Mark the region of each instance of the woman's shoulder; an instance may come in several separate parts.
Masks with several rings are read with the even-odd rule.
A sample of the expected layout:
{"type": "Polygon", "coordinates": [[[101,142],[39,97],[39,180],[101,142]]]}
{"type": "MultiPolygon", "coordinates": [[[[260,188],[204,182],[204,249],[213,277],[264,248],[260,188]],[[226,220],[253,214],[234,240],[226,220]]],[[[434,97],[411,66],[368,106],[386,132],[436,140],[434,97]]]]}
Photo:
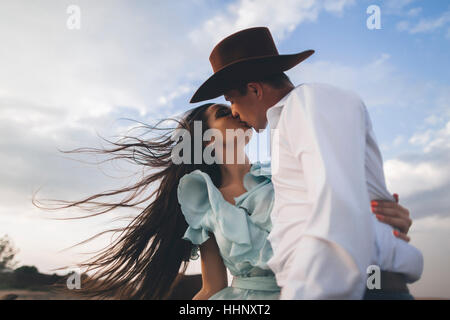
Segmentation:
{"type": "Polygon", "coordinates": [[[193,249],[191,256],[194,260],[198,258],[198,246],[210,238],[210,233],[213,233],[214,229],[215,220],[212,216],[213,212],[212,204],[222,201],[220,193],[213,183],[208,174],[198,169],[184,175],[180,180],[177,189],[177,196],[181,211],[188,225],[188,227],[183,236],[183,239],[187,240],[196,245],[193,249]]]}
{"type": "MultiPolygon", "coordinates": [[[[180,180],[178,186],[177,194],[180,205],[198,208],[203,211],[205,211],[201,209],[208,206],[212,203],[221,202],[225,201],[225,200],[219,188],[215,186],[210,176],[206,173],[198,169],[184,175],[180,180]]],[[[253,163],[248,173],[250,175],[257,177],[264,177],[270,180],[271,176],[271,162],[258,162],[253,163]]]]}
{"type": "Polygon", "coordinates": [[[177,197],[183,213],[189,225],[194,227],[198,226],[200,222],[199,219],[203,217],[211,208],[212,205],[217,202],[224,201],[223,197],[220,192],[214,184],[208,174],[198,169],[186,174],[180,179],[177,190],[177,197]]]}
{"type": "Polygon", "coordinates": [[[200,170],[196,170],[181,177],[178,187],[178,201],[180,204],[182,212],[189,226],[185,234],[184,238],[190,240],[195,244],[200,244],[207,240],[207,232],[217,234],[218,241],[225,241],[229,244],[234,243],[236,247],[232,252],[231,256],[238,253],[242,250],[242,246],[248,247],[250,243],[250,238],[247,214],[245,210],[229,203],[214,184],[208,174],[200,170]]]}

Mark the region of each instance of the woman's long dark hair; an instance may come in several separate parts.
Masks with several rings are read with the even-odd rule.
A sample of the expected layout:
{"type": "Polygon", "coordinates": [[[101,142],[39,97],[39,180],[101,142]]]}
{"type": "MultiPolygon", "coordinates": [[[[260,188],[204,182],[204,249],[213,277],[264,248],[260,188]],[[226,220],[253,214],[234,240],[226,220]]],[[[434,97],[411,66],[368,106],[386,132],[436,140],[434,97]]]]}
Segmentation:
{"type": "MultiPolygon", "coordinates": [[[[83,207],[80,205],[95,205],[95,208],[106,208],[99,212],[78,218],[85,218],[105,213],[119,207],[133,207],[153,197],[153,201],[124,228],[110,230],[103,232],[121,232],[118,238],[88,261],[78,266],[92,273],[82,285],[81,291],[86,297],[106,298],[113,297],[123,299],[162,299],[167,298],[178,274],[184,273],[187,267],[193,245],[182,237],[188,226],[181,211],[177,198],[177,188],[180,177],[197,169],[207,172],[218,187],[222,181],[218,164],[194,164],[194,152],[192,152],[191,164],[174,164],[171,157],[174,146],[183,140],[173,141],[171,137],[175,130],[184,128],[194,137],[194,121],[202,121],[202,135],[208,128],[205,111],[214,104],[208,103],[193,109],[180,120],[174,119],[166,119],[153,126],[144,124],[144,128],[153,133],[162,132],[147,141],[137,137],[126,136],[116,142],[109,142],[115,146],[109,149],[81,148],[62,152],[66,153],[85,152],[112,155],[108,160],[121,159],[128,159],[139,165],[148,167],[152,172],[133,185],[119,190],[100,193],[76,202],[59,201],[65,205],[54,208],[43,208],[52,210],[73,207],[83,207]],[[98,202],[99,198],[111,196],[119,194],[130,194],[126,199],[118,203],[98,202]],[[137,203],[131,203],[137,196],[144,193],[153,182],[161,182],[156,190],[137,203]],[[170,128],[164,127],[168,120],[176,121],[177,126],[170,128]]],[[[33,196],[33,204],[41,208],[37,203],[33,196]]],[[[192,150],[195,139],[190,139],[192,150]]]]}

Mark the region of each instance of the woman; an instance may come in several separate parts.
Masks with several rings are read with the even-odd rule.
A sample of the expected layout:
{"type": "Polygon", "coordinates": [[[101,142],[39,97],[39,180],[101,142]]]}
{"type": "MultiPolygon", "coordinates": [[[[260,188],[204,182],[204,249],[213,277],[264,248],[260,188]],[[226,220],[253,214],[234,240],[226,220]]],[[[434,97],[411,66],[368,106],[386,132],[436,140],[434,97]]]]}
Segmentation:
{"type": "MultiPolygon", "coordinates": [[[[174,130],[184,129],[194,137],[194,120],[202,123],[202,136],[208,129],[213,128],[223,133],[228,129],[249,129],[247,125],[232,117],[229,106],[208,103],[195,108],[179,121],[177,128],[166,128],[165,121],[154,127],[143,125],[152,132],[163,132],[149,140],[127,136],[117,142],[111,142],[116,147],[109,149],[84,148],[66,152],[90,152],[114,155],[108,160],[129,159],[149,170],[141,180],[132,185],[116,191],[103,192],[75,202],[62,201],[63,205],[55,209],[93,205],[98,211],[82,218],[105,213],[119,207],[134,207],[146,201],[152,200],[128,226],[110,232],[120,232],[120,236],[92,259],[80,265],[90,276],[88,281],[83,283],[81,292],[92,297],[110,297],[138,299],[162,299],[167,298],[179,272],[184,273],[190,258],[197,258],[197,249],[200,248],[202,267],[202,288],[193,299],[277,299],[279,291],[272,274],[266,263],[272,253],[267,237],[271,227],[270,216],[273,194],[269,168],[259,163],[250,164],[246,156],[244,164],[206,164],[202,158],[200,163],[195,163],[194,153],[190,154],[191,161],[175,164],[173,160],[173,149],[186,141],[195,150],[195,139],[184,140],[183,135],[179,140],[173,141],[174,130]],[[100,202],[100,198],[130,193],[122,202],[100,202]],[[139,195],[143,194],[152,183],[159,181],[159,187],[141,200],[133,202],[139,195]],[[228,287],[226,268],[235,276],[232,287],[228,287]]],[[[377,214],[392,226],[403,231],[398,236],[408,240],[406,234],[410,225],[409,212],[398,204],[386,208],[381,201],[377,214]]],[[[223,143],[225,153],[214,154],[216,158],[224,157],[233,147],[236,155],[244,146],[225,139],[223,143]]],[[[210,144],[219,141],[203,142],[202,151],[210,144]]]]}

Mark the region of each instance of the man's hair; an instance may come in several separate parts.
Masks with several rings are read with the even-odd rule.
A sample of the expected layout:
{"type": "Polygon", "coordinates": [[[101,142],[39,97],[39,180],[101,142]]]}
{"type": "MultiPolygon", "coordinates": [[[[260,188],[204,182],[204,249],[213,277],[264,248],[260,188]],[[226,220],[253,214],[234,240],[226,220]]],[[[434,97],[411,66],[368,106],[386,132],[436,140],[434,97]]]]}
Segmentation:
{"type": "Polygon", "coordinates": [[[284,72],[280,72],[280,73],[273,74],[244,81],[239,83],[232,88],[230,89],[235,89],[242,95],[246,95],[248,90],[247,85],[248,83],[253,82],[262,82],[273,87],[273,88],[280,89],[284,87],[289,84],[293,84],[289,78],[284,72]]]}

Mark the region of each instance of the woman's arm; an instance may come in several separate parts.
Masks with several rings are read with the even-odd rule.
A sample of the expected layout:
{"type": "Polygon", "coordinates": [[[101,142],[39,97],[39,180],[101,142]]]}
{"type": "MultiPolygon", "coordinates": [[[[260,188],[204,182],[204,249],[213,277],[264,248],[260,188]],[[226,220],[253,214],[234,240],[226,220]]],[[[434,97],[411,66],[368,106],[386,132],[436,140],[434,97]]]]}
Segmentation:
{"type": "Polygon", "coordinates": [[[393,194],[396,200],[395,204],[394,202],[378,200],[371,202],[372,207],[372,211],[376,216],[379,221],[390,225],[396,229],[393,231],[395,236],[409,242],[411,238],[407,234],[412,223],[409,210],[405,208],[398,203],[399,199],[397,194],[393,194]]]}
{"type": "Polygon", "coordinates": [[[202,288],[193,298],[193,300],[206,300],[214,294],[224,288],[228,286],[227,271],[220,254],[218,246],[214,236],[211,234],[209,239],[200,245],[200,250],[202,274],[202,288]]]}

